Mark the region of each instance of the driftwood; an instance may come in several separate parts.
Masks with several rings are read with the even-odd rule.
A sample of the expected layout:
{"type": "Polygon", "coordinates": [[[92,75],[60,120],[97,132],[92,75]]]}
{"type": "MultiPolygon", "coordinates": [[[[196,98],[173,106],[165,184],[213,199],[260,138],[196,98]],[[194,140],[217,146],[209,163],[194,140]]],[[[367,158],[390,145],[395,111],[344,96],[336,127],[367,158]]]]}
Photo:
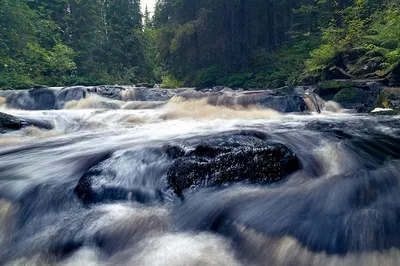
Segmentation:
{"type": "Polygon", "coordinates": [[[335,66],[332,67],[328,70],[332,71],[336,70],[340,72],[341,74],[349,79],[355,79],[356,77],[348,73],[343,69],[339,67],[335,66]]]}

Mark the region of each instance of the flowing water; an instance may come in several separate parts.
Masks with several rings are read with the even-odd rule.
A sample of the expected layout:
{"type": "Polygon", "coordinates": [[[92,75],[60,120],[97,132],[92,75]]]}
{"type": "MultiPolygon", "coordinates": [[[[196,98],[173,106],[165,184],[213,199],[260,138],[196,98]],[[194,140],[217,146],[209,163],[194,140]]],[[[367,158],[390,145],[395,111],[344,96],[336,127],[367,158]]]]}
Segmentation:
{"type": "MultiPolygon", "coordinates": [[[[396,116],[361,115],[344,112],[328,112],[304,114],[281,114],[275,111],[250,107],[240,108],[210,106],[202,100],[186,101],[182,99],[175,99],[166,104],[109,101],[110,106],[98,105],[98,100],[91,98],[67,103],[64,110],[26,111],[2,108],[4,112],[46,125],[47,129],[32,126],[0,136],[0,265],[400,265],[400,161],[400,122],[396,116]],[[189,189],[183,199],[176,196],[167,187],[166,173],[173,160],[155,150],[168,144],[186,145],[187,141],[195,141],[224,132],[239,131],[261,131],[269,141],[282,143],[294,152],[301,161],[302,168],[278,183],[269,185],[237,184],[189,189]],[[117,177],[117,187],[138,190],[143,197],[128,196],[117,201],[86,204],[77,197],[74,191],[79,179],[94,165],[96,171],[104,171],[117,177]],[[121,110],[111,110],[112,104],[123,106],[121,110]]],[[[330,110],[338,110],[337,105],[331,104],[330,110]]]]}

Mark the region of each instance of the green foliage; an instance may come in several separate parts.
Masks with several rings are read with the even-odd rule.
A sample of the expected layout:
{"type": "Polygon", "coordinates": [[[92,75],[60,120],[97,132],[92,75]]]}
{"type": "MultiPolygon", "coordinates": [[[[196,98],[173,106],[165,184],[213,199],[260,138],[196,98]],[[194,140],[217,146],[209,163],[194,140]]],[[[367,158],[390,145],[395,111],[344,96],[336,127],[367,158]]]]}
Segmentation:
{"type": "Polygon", "coordinates": [[[362,77],[368,75],[378,77],[384,76],[400,65],[400,9],[398,1],[381,1],[379,4],[374,1],[364,1],[358,0],[351,6],[343,10],[340,14],[341,25],[333,24],[323,30],[324,33],[322,39],[324,43],[318,48],[311,53],[311,57],[306,63],[305,72],[312,75],[323,77],[323,73],[331,67],[336,66],[346,70],[353,75],[362,77]]]}
{"type": "Polygon", "coordinates": [[[183,87],[184,85],[184,83],[178,80],[170,74],[166,74],[162,76],[162,83],[161,87],[164,88],[176,88],[183,87]]]}
{"type": "Polygon", "coordinates": [[[226,81],[226,76],[229,71],[223,67],[219,65],[214,65],[208,68],[201,69],[195,73],[195,77],[193,81],[189,76],[185,81],[186,85],[202,87],[200,88],[212,87],[216,85],[224,85],[226,81]]]}
{"type": "Polygon", "coordinates": [[[306,67],[305,72],[312,74],[320,74],[325,69],[334,65],[336,60],[341,54],[345,52],[347,43],[344,30],[340,28],[337,28],[332,26],[324,30],[323,34],[322,39],[325,43],[320,45],[317,49],[313,50],[310,54],[311,58],[304,63],[306,67]]]}
{"type": "MultiPolygon", "coordinates": [[[[148,38],[143,32],[142,17],[139,0],[50,0],[0,0],[0,87],[28,88],[36,84],[51,85],[72,85],[76,84],[93,85],[105,83],[112,84],[131,84],[139,82],[156,80],[155,65],[155,37],[148,38]]],[[[146,34],[151,32],[151,20],[147,17],[146,34]]]]}
{"type": "Polygon", "coordinates": [[[243,0],[232,1],[158,0],[153,19],[147,9],[144,15],[140,11],[140,0],[0,0],[0,87],[26,88],[39,84],[54,85],[128,84],[146,82],[161,82],[167,87],[191,86],[208,87],[219,85],[248,88],[275,88],[305,82],[335,78],[332,69],[342,70],[350,76],[361,78],[388,78],[400,80],[400,2],[387,0],[287,0],[283,1],[243,0]]]}
{"type": "Polygon", "coordinates": [[[230,87],[237,88],[245,87],[253,78],[254,73],[245,73],[241,74],[239,73],[235,73],[229,77],[227,82],[226,85],[230,87]]]}

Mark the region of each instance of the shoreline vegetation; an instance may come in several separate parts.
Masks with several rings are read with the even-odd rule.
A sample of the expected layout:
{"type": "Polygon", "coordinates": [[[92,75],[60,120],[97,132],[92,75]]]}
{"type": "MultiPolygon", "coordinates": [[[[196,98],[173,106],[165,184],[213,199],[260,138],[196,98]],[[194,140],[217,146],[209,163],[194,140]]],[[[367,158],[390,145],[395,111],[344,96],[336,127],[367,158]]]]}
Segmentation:
{"type": "Polygon", "coordinates": [[[141,14],[139,0],[112,1],[90,0],[86,1],[68,0],[0,0],[0,89],[28,89],[33,87],[114,84],[152,84],[159,83],[165,88],[226,86],[233,88],[278,88],[286,86],[319,84],[319,89],[329,84],[328,89],[335,90],[335,86],[343,87],[346,79],[349,83],[375,81],[385,86],[394,87],[400,85],[400,1],[356,0],[338,0],[300,1],[288,0],[277,2],[258,0],[226,1],[159,0],[152,17],[147,10],[141,14]]]}

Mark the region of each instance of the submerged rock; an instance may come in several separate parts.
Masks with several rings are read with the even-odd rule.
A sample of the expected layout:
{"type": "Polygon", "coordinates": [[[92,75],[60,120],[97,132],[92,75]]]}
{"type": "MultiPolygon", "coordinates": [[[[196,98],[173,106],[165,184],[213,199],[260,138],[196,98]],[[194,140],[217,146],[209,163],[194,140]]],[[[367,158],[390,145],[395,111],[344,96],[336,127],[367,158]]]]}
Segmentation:
{"type": "Polygon", "coordinates": [[[3,133],[10,130],[17,130],[21,129],[24,125],[23,121],[18,118],[8,114],[0,112],[0,133],[3,133]]]}
{"type": "Polygon", "coordinates": [[[9,107],[18,109],[29,110],[53,110],[62,109],[67,102],[75,100],[81,100],[87,96],[87,87],[77,86],[78,87],[56,88],[42,88],[34,89],[27,91],[20,91],[13,93],[7,94],[6,98],[6,102],[9,107]]]}
{"type": "Polygon", "coordinates": [[[56,104],[55,109],[60,109],[64,108],[65,104],[66,103],[70,101],[78,101],[82,99],[87,97],[87,88],[82,86],[77,86],[75,87],[70,87],[64,88],[57,92],[56,93],[56,104]]]}
{"type": "Polygon", "coordinates": [[[177,159],[168,171],[167,178],[169,186],[179,195],[182,195],[183,190],[195,186],[201,186],[218,185],[236,182],[259,183],[270,183],[278,181],[300,168],[300,163],[296,155],[285,146],[281,144],[268,142],[256,134],[242,134],[227,135],[221,136],[204,141],[196,146],[194,150],[183,157],[177,159]]]}
{"type": "Polygon", "coordinates": [[[118,202],[125,201],[132,201],[144,204],[152,204],[164,201],[163,190],[165,186],[162,177],[166,173],[171,161],[162,149],[157,149],[146,149],[134,151],[127,151],[123,153],[114,154],[105,157],[98,163],[85,172],[75,188],[75,193],[85,204],[118,202]]]}
{"type": "Polygon", "coordinates": [[[308,110],[307,104],[301,96],[295,95],[282,95],[282,93],[275,94],[270,91],[263,91],[237,92],[233,93],[229,92],[207,92],[187,91],[179,94],[178,96],[186,100],[193,100],[206,99],[208,104],[216,106],[223,106],[232,107],[237,106],[267,108],[272,109],[276,111],[285,113],[294,112],[303,112],[308,110]]]}

